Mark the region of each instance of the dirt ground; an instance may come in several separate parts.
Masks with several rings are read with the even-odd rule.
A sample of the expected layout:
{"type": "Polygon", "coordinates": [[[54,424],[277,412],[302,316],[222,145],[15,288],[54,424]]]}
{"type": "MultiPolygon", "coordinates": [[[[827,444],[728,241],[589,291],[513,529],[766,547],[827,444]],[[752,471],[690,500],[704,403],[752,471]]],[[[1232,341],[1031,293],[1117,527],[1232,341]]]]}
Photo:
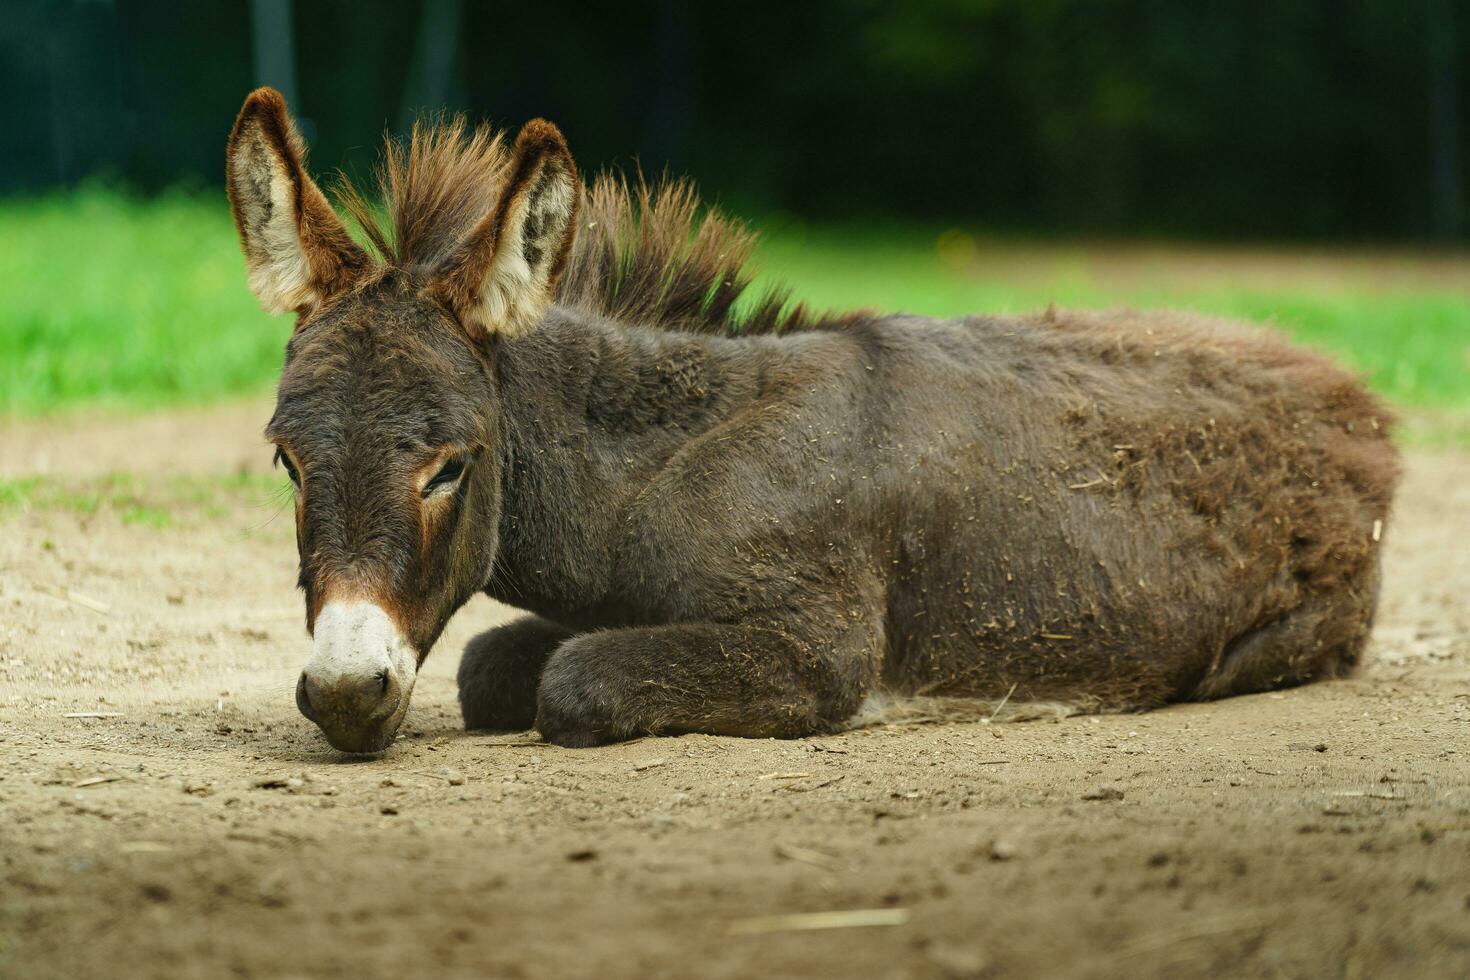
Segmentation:
{"type": "Polygon", "coordinates": [[[1470,456],[1413,454],[1386,545],[1386,590],[1370,664],[1352,680],[1147,714],[1016,724],[876,729],[792,742],[686,736],[573,752],[520,736],[467,735],[459,730],[452,671],[465,638],[514,612],[479,599],[459,614],[420,678],[404,736],[379,759],[337,755],[296,711],[291,689],[308,652],[295,576],[290,513],[255,481],[224,482],[211,499],[179,491],[180,473],[266,472],[260,403],[117,420],[87,419],[0,426],[0,479],[42,471],[84,500],[88,481],[122,469],[137,474],[134,492],[172,515],[166,527],[131,520],[115,503],[0,502],[0,977],[475,977],[1101,977],[1105,976],[1470,977],[1470,456]],[[780,919],[787,913],[856,912],[854,917],[780,919]]]}

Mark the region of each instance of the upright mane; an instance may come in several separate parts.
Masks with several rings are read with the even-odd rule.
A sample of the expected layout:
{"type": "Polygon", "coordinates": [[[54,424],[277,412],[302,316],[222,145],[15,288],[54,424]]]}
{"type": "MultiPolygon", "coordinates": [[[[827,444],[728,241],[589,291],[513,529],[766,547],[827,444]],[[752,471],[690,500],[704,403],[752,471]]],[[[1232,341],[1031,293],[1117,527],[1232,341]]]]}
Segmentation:
{"type": "MultiPolygon", "coordinates": [[[[788,289],[775,288],[742,303],[753,281],[750,261],[757,237],[741,223],[703,205],[691,181],[665,177],[650,185],[640,173],[636,180],[602,173],[584,188],[572,254],[555,290],[556,303],[592,311],[622,322],[694,332],[726,334],[776,333],[817,328],[836,319],[813,314],[802,304],[791,303],[788,289]]],[[[462,115],[417,121],[407,142],[389,137],[373,177],[381,207],[341,175],[336,196],[388,268],[423,275],[438,267],[495,205],[505,185],[510,154],[503,136],[482,125],[471,129],[462,115]]]]}

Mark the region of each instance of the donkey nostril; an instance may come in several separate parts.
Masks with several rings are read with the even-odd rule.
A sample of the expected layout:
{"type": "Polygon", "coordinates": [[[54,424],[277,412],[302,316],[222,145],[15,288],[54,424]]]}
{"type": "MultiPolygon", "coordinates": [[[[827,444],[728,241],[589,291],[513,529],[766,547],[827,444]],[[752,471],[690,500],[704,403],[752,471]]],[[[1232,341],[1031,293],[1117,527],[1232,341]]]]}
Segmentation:
{"type": "Polygon", "coordinates": [[[389,686],[389,672],[385,669],[377,672],[376,678],[380,686],[381,693],[386,694],[389,686]]]}
{"type": "Polygon", "coordinates": [[[317,723],[318,720],[311,703],[307,686],[307,679],[304,671],[300,676],[296,689],[296,701],[299,711],[309,720],[317,723]]]}

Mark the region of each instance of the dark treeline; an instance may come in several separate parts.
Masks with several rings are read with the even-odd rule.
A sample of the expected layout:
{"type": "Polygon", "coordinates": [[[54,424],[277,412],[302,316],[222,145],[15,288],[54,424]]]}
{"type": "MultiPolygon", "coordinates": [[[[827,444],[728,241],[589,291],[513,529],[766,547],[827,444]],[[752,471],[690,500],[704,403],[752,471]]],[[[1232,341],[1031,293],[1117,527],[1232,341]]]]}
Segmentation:
{"type": "Polygon", "coordinates": [[[744,0],[740,3],[477,3],[466,0],[224,0],[220,2],[13,0],[0,7],[0,76],[10,96],[0,139],[0,192],[32,192],[102,174],[144,191],[183,181],[219,183],[224,135],[246,90],[263,81],[285,89],[310,132],[316,170],[364,168],[383,129],[400,130],[419,108],[449,106],[510,126],[539,114],[560,123],[585,167],[634,164],[695,174],[707,193],[747,210],[780,209],[815,218],[895,216],[1034,230],[1431,239],[1461,237],[1467,225],[1465,124],[1470,9],[1460,0],[931,0],[744,0]]]}

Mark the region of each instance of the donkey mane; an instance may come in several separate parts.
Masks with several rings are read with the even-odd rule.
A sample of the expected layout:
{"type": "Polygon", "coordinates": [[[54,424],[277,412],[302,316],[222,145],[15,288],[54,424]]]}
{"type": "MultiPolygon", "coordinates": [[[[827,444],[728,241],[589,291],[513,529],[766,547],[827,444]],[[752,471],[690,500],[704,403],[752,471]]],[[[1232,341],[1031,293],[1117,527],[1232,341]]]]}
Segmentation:
{"type": "MultiPolygon", "coordinates": [[[[664,176],[651,185],[640,172],[633,182],[620,175],[601,174],[583,188],[574,248],[555,290],[555,302],[596,312],[618,321],[673,330],[721,334],[764,334],[816,329],[841,323],[842,317],[815,314],[804,305],[791,302],[789,289],[776,287],[742,304],[753,279],[750,260],[757,237],[741,223],[703,205],[691,181],[664,176]]],[[[366,235],[385,268],[420,275],[428,274],[446,261],[480,220],[493,209],[506,183],[510,153],[503,135],[481,125],[472,130],[462,115],[416,121],[407,142],[389,137],[373,177],[381,209],[341,173],[336,188],[339,203],[366,235]]]]}

